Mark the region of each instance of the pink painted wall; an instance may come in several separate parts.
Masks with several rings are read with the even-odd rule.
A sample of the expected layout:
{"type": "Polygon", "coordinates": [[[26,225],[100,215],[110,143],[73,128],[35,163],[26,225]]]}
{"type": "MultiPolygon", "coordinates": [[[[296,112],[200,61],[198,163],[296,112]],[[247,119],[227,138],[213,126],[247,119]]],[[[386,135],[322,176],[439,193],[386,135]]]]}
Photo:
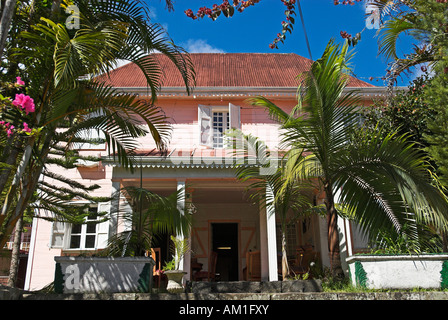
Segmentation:
{"type": "MultiPolygon", "coordinates": [[[[58,248],[51,248],[51,242],[52,223],[43,219],[34,219],[33,224],[35,239],[34,245],[30,249],[30,253],[28,264],[30,275],[26,280],[25,287],[29,290],[38,290],[50,284],[54,279],[55,264],[54,257],[61,255],[62,250],[58,248]]],[[[79,170],[78,169],[62,170],[58,167],[53,166],[54,170],[57,173],[78,181],[86,185],[98,184],[102,187],[95,192],[95,195],[108,197],[111,193],[112,175],[112,167],[107,167],[91,168],[87,169],[83,168],[79,170]]],[[[45,212],[39,212],[40,216],[45,217],[49,217],[45,212]]],[[[57,185],[58,182],[49,180],[49,182],[57,185]]],[[[89,151],[90,153],[94,152],[98,153],[98,151],[89,151]]],[[[49,171],[53,167],[49,166],[49,171]]]]}
{"type": "MultiPolygon", "coordinates": [[[[228,107],[229,102],[240,107],[241,130],[246,134],[250,133],[263,141],[271,148],[278,146],[279,142],[278,124],[269,118],[267,111],[261,107],[255,107],[246,103],[244,99],[225,99],[221,100],[203,99],[187,99],[183,100],[165,99],[159,99],[157,104],[164,112],[171,122],[173,127],[169,147],[170,150],[177,148],[190,149],[194,147],[199,147],[198,105],[223,106],[228,107]]],[[[293,98],[289,100],[271,100],[276,104],[288,112],[295,106],[296,102],[293,98]]],[[[138,139],[138,140],[144,150],[155,148],[155,144],[150,136],[138,139]]]]}

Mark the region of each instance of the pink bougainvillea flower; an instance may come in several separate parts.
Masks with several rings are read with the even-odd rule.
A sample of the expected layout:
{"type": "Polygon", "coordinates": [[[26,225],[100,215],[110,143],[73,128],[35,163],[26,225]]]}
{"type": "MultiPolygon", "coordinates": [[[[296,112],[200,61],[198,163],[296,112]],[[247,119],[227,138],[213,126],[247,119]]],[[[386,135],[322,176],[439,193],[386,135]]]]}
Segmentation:
{"type": "Polygon", "coordinates": [[[16,94],[15,100],[11,103],[16,106],[20,106],[25,110],[26,114],[29,114],[30,112],[34,112],[35,110],[34,100],[28,96],[23,94],[16,94]]]}
{"type": "Polygon", "coordinates": [[[21,77],[16,77],[16,84],[21,85],[25,85],[25,83],[22,79],[21,81],[21,77]]]}
{"type": "Polygon", "coordinates": [[[15,126],[11,125],[6,132],[9,138],[13,133],[13,131],[14,127],[15,126]]]}
{"type": "Polygon", "coordinates": [[[31,130],[26,122],[24,122],[23,125],[24,129],[22,130],[25,132],[31,132],[31,130]]]}
{"type": "Polygon", "coordinates": [[[17,106],[21,106],[22,104],[22,102],[25,96],[24,94],[16,94],[15,99],[12,103],[13,105],[17,106]]]}
{"type": "Polygon", "coordinates": [[[23,102],[22,106],[26,113],[27,114],[28,114],[35,111],[35,107],[34,100],[28,96],[25,96],[24,102],[23,102]]]}

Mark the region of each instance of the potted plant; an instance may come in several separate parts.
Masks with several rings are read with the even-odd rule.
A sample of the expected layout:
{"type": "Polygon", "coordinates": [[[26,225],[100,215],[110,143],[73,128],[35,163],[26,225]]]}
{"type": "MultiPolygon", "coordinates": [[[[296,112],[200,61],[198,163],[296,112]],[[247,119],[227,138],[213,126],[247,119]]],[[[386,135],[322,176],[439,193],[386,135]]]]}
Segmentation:
{"type": "Polygon", "coordinates": [[[188,274],[184,270],[180,269],[180,263],[185,255],[189,250],[188,242],[187,239],[181,239],[171,235],[171,239],[173,246],[173,259],[167,262],[164,267],[164,273],[167,277],[168,281],[167,287],[167,291],[171,293],[180,293],[184,291],[182,280],[185,274],[188,274]]]}

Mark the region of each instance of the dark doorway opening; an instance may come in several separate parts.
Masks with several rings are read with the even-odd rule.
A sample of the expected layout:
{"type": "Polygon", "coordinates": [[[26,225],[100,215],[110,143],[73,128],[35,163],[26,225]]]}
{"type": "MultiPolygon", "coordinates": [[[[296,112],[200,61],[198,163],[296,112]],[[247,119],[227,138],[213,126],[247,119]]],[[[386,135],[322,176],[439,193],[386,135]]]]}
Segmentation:
{"type": "Polygon", "coordinates": [[[219,279],[222,281],[238,281],[239,277],[238,248],[239,248],[238,241],[238,223],[211,223],[212,233],[212,249],[218,254],[216,268],[216,273],[219,274],[219,279]]]}

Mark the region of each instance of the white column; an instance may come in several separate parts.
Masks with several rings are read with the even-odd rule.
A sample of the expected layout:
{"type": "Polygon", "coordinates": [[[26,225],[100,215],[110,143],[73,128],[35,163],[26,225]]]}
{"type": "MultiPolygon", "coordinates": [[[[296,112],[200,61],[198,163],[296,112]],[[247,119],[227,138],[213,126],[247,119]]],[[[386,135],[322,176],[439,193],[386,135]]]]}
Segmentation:
{"type": "MultiPolygon", "coordinates": [[[[267,249],[268,257],[269,277],[269,281],[278,281],[278,270],[277,259],[276,228],[276,224],[275,209],[273,204],[267,204],[266,211],[266,216],[267,224],[266,222],[267,236],[267,249]]],[[[273,199],[274,194],[272,188],[267,184],[266,190],[267,198],[273,199]]]]}
{"type": "Polygon", "coordinates": [[[345,225],[345,230],[347,242],[347,256],[349,257],[353,255],[353,249],[352,251],[353,245],[353,241],[351,231],[351,227],[350,222],[348,219],[344,219],[345,225]]]}
{"type": "MultiPolygon", "coordinates": [[[[31,277],[34,258],[34,250],[36,245],[36,241],[37,231],[39,220],[37,217],[39,216],[39,210],[35,208],[36,217],[33,218],[31,236],[29,253],[28,254],[28,260],[27,264],[25,282],[24,286],[24,290],[30,290],[31,277]]],[[[48,244],[51,245],[51,243],[48,244]]]]}
{"type": "Polygon", "coordinates": [[[267,219],[266,210],[264,206],[260,206],[259,220],[260,222],[259,228],[260,232],[260,247],[261,269],[261,281],[269,281],[269,265],[267,239],[267,219]]]}
{"type": "MultiPolygon", "coordinates": [[[[185,180],[178,180],[177,183],[177,190],[181,192],[181,196],[179,198],[178,203],[177,205],[179,210],[184,214],[185,214],[185,205],[186,195],[185,184],[186,186],[185,180]]],[[[183,267],[183,270],[187,273],[184,279],[190,279],[191,275],[190,273],[191,267],[191,252],[192,251],[188,250],[184,257],[180,257],[180,261],[179,265],[183,267]]],[[[181,240],[182,240],[186,237],[188,237],[188,241],[190,242],[190,235],[177,234],[177,238],[181,240]]]]}
{"type": "Polygon", "coordinates": [[[113,235],[117,234],[118,230],[118,221],[120,206],[121,194],[120,190],[121,186],[121,182],[119,181],[112,181],[111,200],[110,216],[109,225],[109,237],[113,236],[113,235]]]}

